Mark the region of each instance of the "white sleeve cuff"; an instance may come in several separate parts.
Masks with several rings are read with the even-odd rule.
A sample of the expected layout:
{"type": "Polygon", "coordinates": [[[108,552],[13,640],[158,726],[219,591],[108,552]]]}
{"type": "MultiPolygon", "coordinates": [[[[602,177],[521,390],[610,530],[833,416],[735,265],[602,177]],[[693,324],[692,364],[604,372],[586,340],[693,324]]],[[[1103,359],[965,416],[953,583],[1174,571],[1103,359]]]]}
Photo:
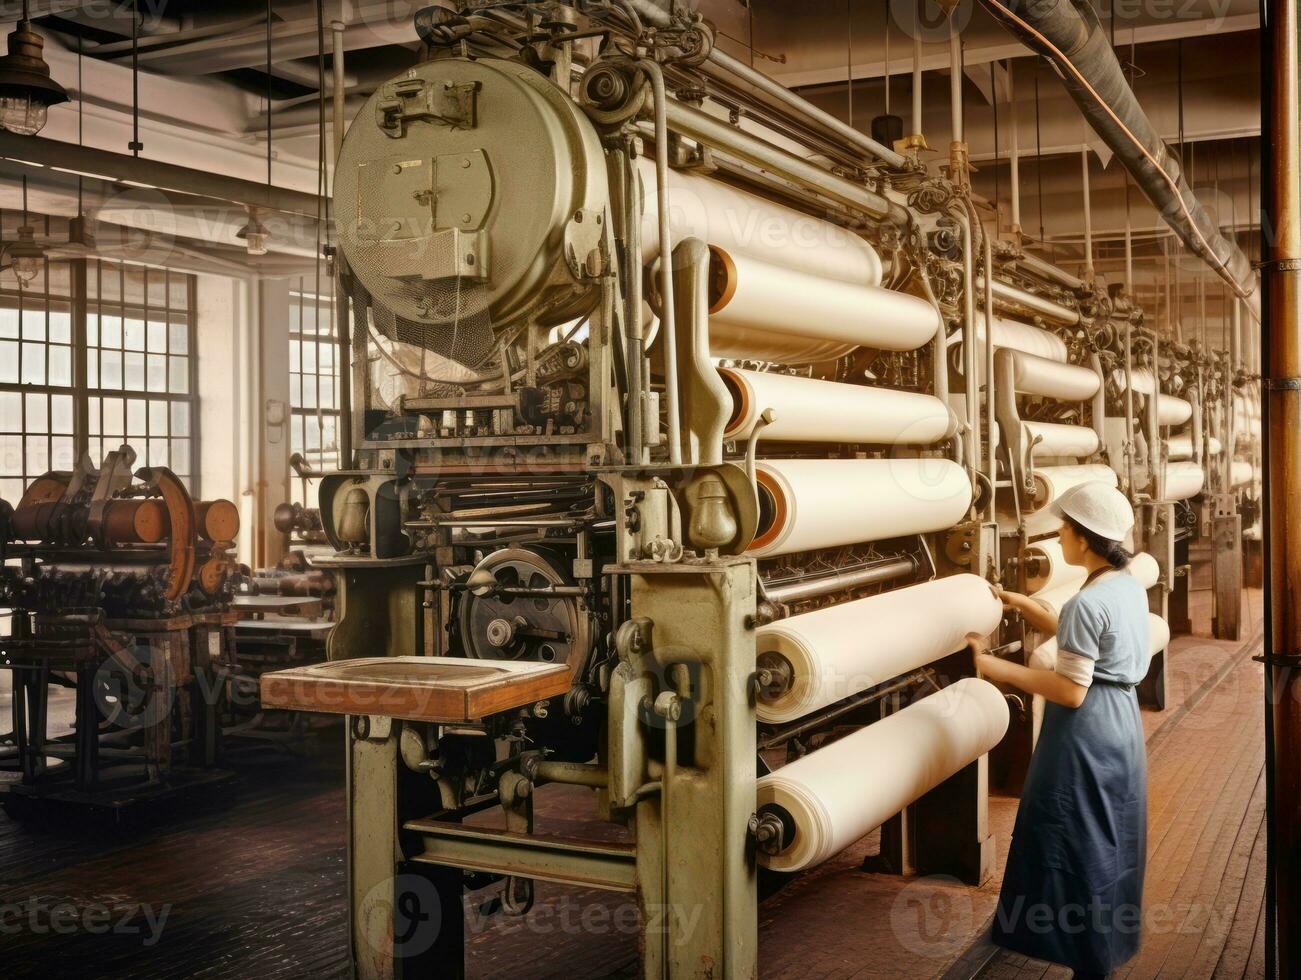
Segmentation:
{"type": "Polygon", "coordinates": [[[1058,674],[1086,688],[1090,687],[1094,673],[1095,661],[1085,656],[1068,651],[1059,649],[1055,669],[1058,674]]]}

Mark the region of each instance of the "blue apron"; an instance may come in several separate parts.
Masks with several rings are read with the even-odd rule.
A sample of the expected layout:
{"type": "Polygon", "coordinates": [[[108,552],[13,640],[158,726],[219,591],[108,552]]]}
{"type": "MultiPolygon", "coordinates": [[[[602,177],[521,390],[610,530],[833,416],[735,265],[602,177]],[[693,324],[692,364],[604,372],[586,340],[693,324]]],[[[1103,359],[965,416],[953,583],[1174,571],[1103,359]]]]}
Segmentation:
{"type": "Polygon", "coordinates": [[[1107,974],[1137,953],[1141,939],[1141,909],[1146,847],[1146,757],[1144,736],[1134,685],[1145,673],[1147,661],[1147,608],[1141,586],[1127,574],[1103,576],[1064,606],[1059,626],[1059,647],[1096,659],[1094,680],[1078,710],[1047,702],[1039,740],[1032,757],[1018,812],[992,933],[994,943],[1025,955],[1069,966],[1080,973],[1107,974]]]}

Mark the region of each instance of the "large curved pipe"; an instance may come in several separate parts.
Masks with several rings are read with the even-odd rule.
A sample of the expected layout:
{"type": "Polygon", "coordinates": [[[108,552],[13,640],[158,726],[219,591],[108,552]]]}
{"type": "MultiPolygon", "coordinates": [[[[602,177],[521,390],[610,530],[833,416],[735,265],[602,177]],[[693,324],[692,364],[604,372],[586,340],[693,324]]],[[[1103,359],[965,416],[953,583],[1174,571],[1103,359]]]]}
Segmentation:
{"type": "Polygon", "coordinates": [[[1066,88],[1093,129],[1116,154],[1150,202],[1188,247],[1216,271],[1240,297],[1258,304],[1256,273],[1237,245],[1222,235],[1184,179],[1181,164],[1169,151],[1128,84],[1106,33],[1091,6],[1082,0],[981,0],[982,6],[1013,35],[1054,64],[1066,88]]]}

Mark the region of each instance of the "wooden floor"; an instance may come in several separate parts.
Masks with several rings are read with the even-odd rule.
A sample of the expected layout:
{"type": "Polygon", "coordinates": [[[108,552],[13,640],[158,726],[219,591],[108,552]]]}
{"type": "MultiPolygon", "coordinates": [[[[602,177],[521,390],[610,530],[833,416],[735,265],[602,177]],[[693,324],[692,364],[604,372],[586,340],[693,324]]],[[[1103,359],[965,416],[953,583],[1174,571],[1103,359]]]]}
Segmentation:
{"type": "MultiPolygon", "coordinates": [[[[105,826],[71,829],[21,826],[0,815],[0,977],[259,978],[340,978],[348,974],[342,775],[333,755],[318,765],[245,772],[237,788],[147,829],[116,832],[105,826]]],[[[1172,645],[1168,710],[1143,715],[1149,738],[1150,806],[1146,936],[1142,951],[1121,977],[1262,977],[1261,911],[1263,884],[1263,744],[1260,666],[1251,661],[1254,645],[1181,637],[1172,645]]],[[[943,879],[903,880],[860,872],[862,858],[876,849],[875,834],[782,890],[760,908],[760,972],[763,977],[1066,977],[1069,971],[995,951],[981,940],[997,897],[999,875],[977,890],[943,879]]],[[[487,893],[470,897],[467,964],[473,977],[589,977],[637,975],[635,907],[626,896],[540,886],[535,910],[521,920],[480,912],[487,893]]],[[[539,800],[540,830],[589,834],[594,828],[584,791],[547,786],[539,800]]],[[[996,796],[990,809],[1001,869],[1017,801],[996,796]]],[[[1246,635],[1259,636],[1259,597],[1248,608],[1246,635]]]]}

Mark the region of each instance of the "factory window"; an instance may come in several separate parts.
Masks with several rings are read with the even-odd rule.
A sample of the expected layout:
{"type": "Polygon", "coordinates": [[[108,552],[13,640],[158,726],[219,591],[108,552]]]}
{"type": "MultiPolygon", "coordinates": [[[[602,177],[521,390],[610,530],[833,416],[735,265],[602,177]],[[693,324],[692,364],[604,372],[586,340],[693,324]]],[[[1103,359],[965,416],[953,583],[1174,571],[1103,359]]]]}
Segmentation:
{"type": "Polygon", "coordinates": [[[196,398],[195,357],[194,277],[179,273],[102,261],[88,261],[86,271],[87,295],[87,370],[89,451],[96,460],[126,441],[138,454],[137,465],[164,466],[173,470],[197,494],[194,480],[196,398]]]}
{"type": "MultiPolygon", "coordinates": [[[[0,274],[0,497],[15,504],[32,480],[52,469],[71,469],[75,458],[74,423],[74,367],[72,317],[72,278],[70,262],[46,260],[36,277],[28,284],[21,284],[10,270],[0,274]]],[[[0,240],[12,241],[22,223],[22,212],[7,211],[0,215],[0,240]]],[[[30,220],[39,238],[52,234],[48,218],[33,216],[30,220]]]]}
{"type": "MultiPolygon", "coordinates": [[[[290,398],[292,413],[292,452],[300,455],[307,470],[318,473],[340,467],[338,436],[340,423],[339,400],[340,373],[333,299],[316,293],[315,283],[300,278],[290,295],[290,398]]],[[[297,476],[295,499],[306,507],[316,508],[319,479],[297,476]]]]}
{"type": "MultiPolygon", "coordinates": [[[[11,273],[0,274],[0,496],[15,504],[32,480],[50,470],[73,470],[81,439],[95,464],[125,441],[138,452],[137,464],[170,466],[197,493],[193,480],[195,451],[194,277],[97,260],[48,260],[33,282],[21,287],[11,273]],[[78,282],[85,268],[85,344],[80,345],[78,282]]],[[[62,230],[51,232],[46,218],[32,218],[39,236],[60,237],[62,230]]],[[[10,235],[10,213],[0,214],[0,234],[10,235]]]]}

